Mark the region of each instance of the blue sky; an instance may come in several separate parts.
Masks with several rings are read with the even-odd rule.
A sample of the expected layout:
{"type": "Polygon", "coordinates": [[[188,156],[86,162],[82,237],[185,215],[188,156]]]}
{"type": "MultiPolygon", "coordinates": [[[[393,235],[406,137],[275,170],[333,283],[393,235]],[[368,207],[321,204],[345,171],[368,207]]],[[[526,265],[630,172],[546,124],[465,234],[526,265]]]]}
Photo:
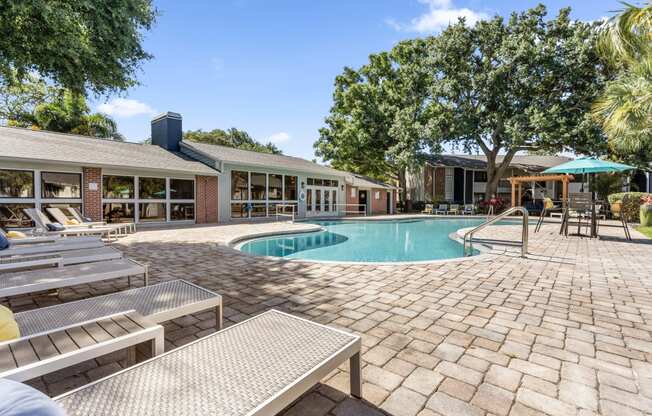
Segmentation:
{"type": "MultiPolygon", "coordinates": [[[[334,77],[346,66],[359,66],[365,63],[369,54],[391,48],[397,41],[435,33],[453,17],[463,15],[471,20],[533,7],[541,1],[517,0],[250,0],[192,1],[159,0],[154,2],[161,13],[154,28],[146,34],[145,49],[155,57],[144,65],[138,79],[142,84],[121,96],[105,97],[93,100],[94,108],[114,116],[123,134],[131,141],[141,141],[149,136],[151,115],[165,111],[176,111],[183,115],[184,129],[240,128],[247,131],[256,139],[265,142],[271,139],[287,154],[313,159],[313,146],[330,107],[334,77]]],[[[543,2],[554,15],[561,7],[572,6],[574,18],[587,21],[609,16],[620,6],[616,0],[550,0],[543,2]]]]}

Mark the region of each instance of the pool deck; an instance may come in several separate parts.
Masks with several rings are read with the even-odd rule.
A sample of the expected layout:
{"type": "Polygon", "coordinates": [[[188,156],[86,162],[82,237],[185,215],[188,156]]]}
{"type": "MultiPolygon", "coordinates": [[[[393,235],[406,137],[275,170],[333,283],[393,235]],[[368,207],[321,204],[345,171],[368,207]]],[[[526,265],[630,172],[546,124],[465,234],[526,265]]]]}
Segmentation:
{"type": "MultiPolygon", "coordinates": [[[[363,402],[346,396],[349,381],[346,366],[330,375],[317,387],[284,412],[285,416],[358,416],[387,414],[395,416],[472,415],[643,415],[652,413],[652,241],[632,229],[633,242],[624,241],[622,230],[614,226],[601,226],[601,239],[558,236],[558,224],[545,224],[538,234],[531,226],[529,256],[523,260],[512,248],[469,260],[407,265],[368,265],[279,261],[243,255],[226,244],[247,235],[283,231],[310,231],[310,223],[260,223],[145,230],[121,239],[114,246],[124,250],[126,255],[150,264],[152,283],[178,278],[187,279],[224,295],[226,324],[231,325],[272,307],[363,335],[363,402]]],[[[124,364],[124,354],[113,354],[30,382],[53,396],[119,370],[124,364]]],[[[40,295],[11,298],[11,308],[17,311],[125,289],[126,279],[61,290],[61,297],[40,295]]],[[[214,331],[214,313],[208,312],[165,323],[167,348],[177,347],[214,331]]],[[[518,239],[520,226],[505,225],[484,229],[478,237],[518,239]]]]}

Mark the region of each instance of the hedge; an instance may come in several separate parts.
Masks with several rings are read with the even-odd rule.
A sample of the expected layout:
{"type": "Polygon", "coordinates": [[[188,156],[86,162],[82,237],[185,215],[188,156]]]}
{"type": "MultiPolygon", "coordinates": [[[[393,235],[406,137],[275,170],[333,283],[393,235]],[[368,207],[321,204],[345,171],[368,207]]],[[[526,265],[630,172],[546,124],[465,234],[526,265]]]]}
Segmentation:
{"type": "Polygon", "coordinates": [[[652,196],[652,194],[648,193],[638,192],[626,192],[622,193],[617,193],[609,195],[608,198],[609,203],[612,204],[618,201],[622,201],[622,212],[625,214],[628,221],[639,221],[640,207],[642,204],[641,198],[644,196],[652,196]]]}

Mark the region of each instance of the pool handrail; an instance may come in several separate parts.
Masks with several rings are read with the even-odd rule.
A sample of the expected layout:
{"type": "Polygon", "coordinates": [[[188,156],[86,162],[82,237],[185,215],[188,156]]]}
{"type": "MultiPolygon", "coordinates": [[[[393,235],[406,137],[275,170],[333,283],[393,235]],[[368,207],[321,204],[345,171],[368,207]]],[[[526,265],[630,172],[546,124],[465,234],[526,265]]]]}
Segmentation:
{"type": "Polygon", "coordinates": [[[278,221],[279,216],[290,217],[292,222],[296,221],[295,220],[295,214],[296,204],[276,204],[275,207],[275,211],[276,221],[278,221]],[[288,208],[286,207],[291,207],[292,209],[291,213],[289,213],[285,212],[285,208],[288,208]],[[279,212],[279,208],[283,208],[281,212],[279,212]]]}
{"type": "Polygon", "coordinates": [[[464,256],[469,256],[473,254],[473,235],[477,232],[498,221],[516,212],[521,212],[523,215],[523,222],[521,248],[521,257],[525,258],[527,256],[529,235],[528,231],[529,219],[529,212],[524,206],[515,206],[475,227],[464,234],[463,241],[464,256]],[[467,249],[467,238],[469,244],[467,249]]]}

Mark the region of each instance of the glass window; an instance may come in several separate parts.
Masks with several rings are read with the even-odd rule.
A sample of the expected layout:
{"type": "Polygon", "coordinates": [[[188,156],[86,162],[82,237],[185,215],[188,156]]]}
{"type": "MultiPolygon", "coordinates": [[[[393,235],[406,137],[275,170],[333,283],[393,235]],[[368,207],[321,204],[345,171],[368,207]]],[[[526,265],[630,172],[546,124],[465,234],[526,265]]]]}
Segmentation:
{"type": "Polygon", "coordinates": [[[330,212],[330,192],[329,190],[325,190],[324,193],[324,211],[328,212],[329,210],[330,212]]]}
{"type": "Polygon", "coordinates": [[[170,199],[178,199],[194,200],[195,197],[194,192],[194,180],[170,179],[170,199]]]}
{"type": "Polygon", "coordinates": [[[41,188],[42,198],[81,198],[81,174],[74,173],[41,172],[41,188]]]}
{"type": "Polygon", "coordinates": [[[139,177],[139,199],[166,199],[166,182],[165,178],[159,178],[139,177]]]}
{"type": "Polygon", "coordinates": [[[134,177],[128,176],[116,176],[108,175],[103,177],[103,198],[108,199],[134,199],[134,177]]]}
{"type": "Polygon", "coordinates": [[[308,189],[307,191],[306,198],[306,208],[308,212],[312,211],[312,199],[313,191],[312,189],[308,189]]]}
{"type": "Polygon", "coordinates": [[[319,189],[315,190],[315,210],[316,212],[320,212],[321,210],[321,191],[322,190],[319,189]]]}
{"type": "Polygon", "coordinates": [[[313,178],[307,178],[307,185],[313,185],[314,183],[314,182],[313,178]]]}
{"type": "Polygon", "coordinates": [[[170,217],[172,221],[194,220],[195,216],[195,208],[193,203],[172,203],[170,207],[170,217]]]}
{"type": "Polygon", "coordinates": [[[334,190],[332,192],[332,197],[333,211],[338,211],[338,210],[337,203],[338,205],[337,196],[337,192],[338,191],[334,190]]]}
{"type": "Polygon", "coordinates": [[[317,186],[323,186],[323,180],[321,179],[314,179],[314,185],[317,186]]]}
{"type": "Polygon", "coordinates": [[[293,201],[297,200],[297,186],[298,178],[295,176],[284,176],[284,182],[285,187],[284,192],[284,199],[288,201],[293,201]]]}
{"type": "Polygon", "coordinates": [[[266,174],[262,173],[251,172],[251,200],[266,200],[266,174]]]}
{"type": "Polygon", "coordinates": [[[11,170],[0,170],[0,198],[34,198],[34,179],[33,172],[29,171],[11,170]]]}
{"type": "Polygon", "coordinates": [[[139,203],[139,222],[162,222],[166,221],[166,203],[139,203]]]}
{"type": "Polygon", "coordinates": [[[7,228],[16,228],[33,227],[32,221],[24,214],[23,209],[26,208],[34,208],[35,204],[0,204],[0,227],[7,228]]]}
{"type": "Polygon", "coordinates": [[[283,184],[283,176],[278,174],[270,174],[268,177],[268,190],[269,200],[281,200],[283,197],[283,192],[282,188],[283,184]]]}
{"type": "Polygon", "coordinates": [[[248,217],[247,204],[245,203],[232,203],[231,206],[231,218],[244,218],[248,217]]]}
{"type": "Polygon", "coordinates": [[[259,204],[253,203],[251,209],[251,217],[263,217],[267,216],[267,207],[265,203],[259,204]]]}
{"type": "Polygon", "coordinates": [[[248,172],[240,171],[231,171],[231,200],[249,200],[248,191],[248,172]]]}
{"type": "Polygon", "coordinates": [[[485,171],[475,171],[474,174],[474,182],[487,182],[487,172],[485,171]]]}
{"type": "Polygon", "coordinates": [[[133,222],[135,217],[134,214],[134,203],[103,203],[103,215],[104,221],[110,223],[129,222],[133,222]]]}

